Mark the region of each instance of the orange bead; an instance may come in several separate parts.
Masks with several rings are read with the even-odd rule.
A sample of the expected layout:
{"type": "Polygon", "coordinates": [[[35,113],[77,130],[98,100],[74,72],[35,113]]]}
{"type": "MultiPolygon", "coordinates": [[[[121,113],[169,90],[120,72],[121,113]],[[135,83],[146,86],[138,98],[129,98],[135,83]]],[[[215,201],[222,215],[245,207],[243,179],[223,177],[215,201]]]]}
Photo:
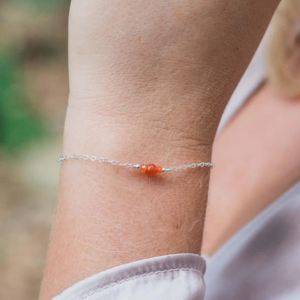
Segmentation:
{"type": "Polygon", "coordinates": [[[157,171],[157,167],[153,164],[149,164],[148,163],[147,168],[146,174],[151,177],[156,175],[157,171]]]}
{"type": "Polygon", "coordinates": [[[157,173],[155,174],[161,174],[163,172],[163,168],[160,166],[158,166],[157,169],[157,173]]]}
{"type": "Polygon", "coordinates": [[[145,172],[147,171],[147,165],[144,164],[140,166],[140,171],[144,173],[145,172]]]}

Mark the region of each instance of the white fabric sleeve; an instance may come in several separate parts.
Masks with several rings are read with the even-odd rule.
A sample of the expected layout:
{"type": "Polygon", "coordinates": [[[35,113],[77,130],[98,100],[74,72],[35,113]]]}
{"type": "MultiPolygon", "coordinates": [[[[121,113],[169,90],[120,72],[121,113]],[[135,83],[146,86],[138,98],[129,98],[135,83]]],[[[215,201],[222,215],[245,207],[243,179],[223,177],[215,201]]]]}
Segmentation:
{"type": "Polygon", "coordinates": [[[53,299],[59,300],[130,300],[204,300],[205,286],[203,278],[206,266],[205,260],[201,256],[193,254],[173,254],[164,256],[156,257],[134,262],[116,267],[102,272],[77,283],[64,291],[53,299]]]}

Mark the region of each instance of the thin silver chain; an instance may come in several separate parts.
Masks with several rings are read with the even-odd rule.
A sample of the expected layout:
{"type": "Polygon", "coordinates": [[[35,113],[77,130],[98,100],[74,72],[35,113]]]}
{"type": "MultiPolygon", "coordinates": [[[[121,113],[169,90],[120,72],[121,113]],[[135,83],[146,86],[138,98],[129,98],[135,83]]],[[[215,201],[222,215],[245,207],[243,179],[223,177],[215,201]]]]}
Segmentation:
{"type": "MultiPolygon", "coordinates": [[[[96,161],[102,163],[110,164],[114,166],[119,166],[123,167],[128,168],[140,169],[140,164],[134,164],[126,162],[124,163],[120,162],[116,160],[110,160],[106,158],[99,157],[86,155],[68,155],[66,156],[62,156],[58,159],[58,163],[60,163],[60,164],[64,161],[74,159],[85,160],[89,160],[94,162],[96,161]]],[[[192,168],[201,168],[206,167],[213,168],[214,164],[210,162],[201,162],[197,163],[194,163],[186,165],[177,166],[173,166],[169,168],[163,168],[163,173],[170,172],[184,170],[192,168]]]]}

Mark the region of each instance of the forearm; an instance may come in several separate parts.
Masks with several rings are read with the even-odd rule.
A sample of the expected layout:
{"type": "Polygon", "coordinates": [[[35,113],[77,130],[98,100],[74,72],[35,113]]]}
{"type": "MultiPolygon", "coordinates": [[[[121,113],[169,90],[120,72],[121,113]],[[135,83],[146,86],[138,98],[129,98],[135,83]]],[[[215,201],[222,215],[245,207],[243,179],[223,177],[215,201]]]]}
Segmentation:
{"type": "MultiPolygon", "coordinates": [[[[85,154],[101,156],[125,162],[158,164],[163,166],[178,165],[210,160],[212,144],[221,113],[263,33],[277,1],[267,1],[271,7],[262,13],[262,5],[246,1],[236,3],[217,1],[180,1],[175,3],[167,1],[111,1],[73,1],[70,20],[70,73],[71,93],[65,131],[64,154],[85,154]]],[[[195,169],[148,178],[136,171],[83,161],[67,161],[62,168],[57,210],[42,291],[41,299],[46,299],[77,281],[102,270],[131,261],[164,254],[188,252],[195,253],[200,252],[207,194],[209,173],[208,169],[195,169]]]]}

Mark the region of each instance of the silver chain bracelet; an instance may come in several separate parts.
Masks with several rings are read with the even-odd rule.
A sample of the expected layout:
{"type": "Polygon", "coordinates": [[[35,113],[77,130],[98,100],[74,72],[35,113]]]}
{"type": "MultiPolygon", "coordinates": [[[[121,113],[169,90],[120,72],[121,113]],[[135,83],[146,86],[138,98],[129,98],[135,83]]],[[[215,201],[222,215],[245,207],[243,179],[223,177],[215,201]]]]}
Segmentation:
{"type": "Polygon", "coordinates": [[[169,168],[163,168],[159,166],[157,166],[153,164],[132,164],[127,162],[125,163],[120,162],[116,160],[111,160],[104,158],[99,158],[95,156],[83,155],[69,155],[65,156],[61,156],[58,160],[58,164],[59,162],[60,164],[64,161],[73,159],[86,160],[90,160],[90,161],[103,163],[110,164],[114,166],[119,166],[127,168],[133,168],[139,170],[144,173],[151,177],[152,176],[156,176],[154,175],[164,173],[182,170],[186,170],[191,168],[195,169],[196,168],[201,168],[206,167],[213,168],[214,164],[210,162],[204,162],[194,163],[186,165],[177,166],[173,166],[169,168]]]}

